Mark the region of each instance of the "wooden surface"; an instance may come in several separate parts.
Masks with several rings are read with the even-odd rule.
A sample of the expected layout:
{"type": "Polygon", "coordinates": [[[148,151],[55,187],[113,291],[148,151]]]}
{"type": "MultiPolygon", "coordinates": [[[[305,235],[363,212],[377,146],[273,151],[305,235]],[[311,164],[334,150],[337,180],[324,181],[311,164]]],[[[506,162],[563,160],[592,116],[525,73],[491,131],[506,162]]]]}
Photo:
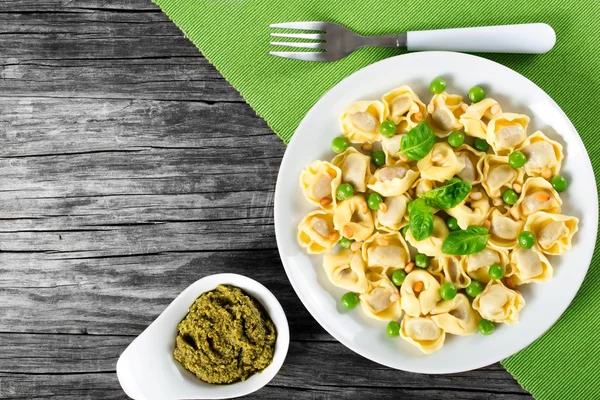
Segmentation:
{"type": "Polygon", "coordinates": [[[385,368],[356,355],[331,338],[308,314],[289,284],[277,253],[273,225],[273,193],[277,171],[285,146],[173,24],[148,0],[111,1],[89,0],[0,0],[0,399],[124,399],[114,371],[118,355],[150,323],[181,290],[204,275],[220,272],[240,272],[261,281],[281,300],[290,321],[292,341],[285,365],[272,383],[251,398],[312,398],[523,399],[530,397],[499,364],[481,370],[446,376],[417,375],[385,368]]]}

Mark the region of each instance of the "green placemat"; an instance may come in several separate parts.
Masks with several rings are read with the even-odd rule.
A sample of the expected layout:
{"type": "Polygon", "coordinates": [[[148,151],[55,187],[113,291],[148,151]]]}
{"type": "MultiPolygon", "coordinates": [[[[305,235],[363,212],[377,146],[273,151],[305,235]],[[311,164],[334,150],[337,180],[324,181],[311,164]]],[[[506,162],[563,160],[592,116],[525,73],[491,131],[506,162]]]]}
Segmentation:
{"type": "MultiPolygon", "coordinates": [[[[326,91],[352,72],[379,60],[403,52],[393,49],[363,49],[340,61],[332,63],[309,63],[269,56],[269,24],[288,21],[321,20],[341,23],[362,34],[385,34],[413,30],[533,22],[547,22],[555,28],[558,40],[556,47],[547,55],[489,55],[485,56],[524,74],[552,96],[570,117],[583,139],[592,160],[597,181],[600,170],[599,141],[600,53],[600,2],[591,0],[545,1],[532,0],[508,1],[439,0],[403,1],[346,0],[342,1],[311,0],[155,0],[165,13],[171,18],[280,137],[286,144],[306,112],[326,91]]],[[[599,398],[600,382],[597,377],[600,372],[600,340],[595,338],[600,329],[600,269],[596,252],[586,280],[579,293],[567,311],[549,332],[526,349],[503,361],[504,365],[526,389],[539,399],[570,399],[599,398]]]]}

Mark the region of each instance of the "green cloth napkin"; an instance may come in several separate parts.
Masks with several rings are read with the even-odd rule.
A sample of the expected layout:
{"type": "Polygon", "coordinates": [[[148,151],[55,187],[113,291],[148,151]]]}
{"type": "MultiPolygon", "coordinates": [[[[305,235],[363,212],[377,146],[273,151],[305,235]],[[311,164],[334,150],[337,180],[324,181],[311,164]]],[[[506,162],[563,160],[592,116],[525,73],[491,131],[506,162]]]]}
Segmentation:
{"type": "MultiPolygon", "coordinates": [[[[533,81],[554,98],[569,116],[581,135],[592,160],[597,181],[600,170],[599,122],[600,116],[600,45],[600,0],[536,0],[504,1],[444,0],[398,1],[350,0],[339,1],[311,0],[154,0],[279,136],[287,143],[306,112],[328,89],[353,72],[378,60],[403,53],[394,49],[361,49],[341,61],[329,63],[312,63],[283,59],[269,55],[269,24],[288,21],[319,20],[341,23],[361,34],[385,34],[415,30],[533,22],[546,22],[555,28],[558,37],[556,47],[547,55],[483,55],[519,72],[533,81]]],[[[576,298],[567,311],[549,332],[523,351],[503,361],[504,365],[526,389],[539,399],[579,399],[600,397],[600,339],[595,338],[600,332],[600,267],[596,252],[587,277],[576,298]]]]}

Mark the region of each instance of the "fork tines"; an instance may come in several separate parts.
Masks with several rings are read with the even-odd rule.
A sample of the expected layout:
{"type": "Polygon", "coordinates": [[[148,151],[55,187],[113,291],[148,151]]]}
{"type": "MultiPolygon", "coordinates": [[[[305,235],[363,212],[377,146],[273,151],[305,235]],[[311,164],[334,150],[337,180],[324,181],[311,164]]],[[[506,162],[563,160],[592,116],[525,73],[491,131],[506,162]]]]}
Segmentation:
{"type": "Polygon", "coordinates": [[[319,51],[300,51],[296,52],[292,51],[271,51],[269,54],[282,57],[307,61],[327,61],[326,52],[326,32],[329,23],[325,22],[289,22],[285,23],[270,24],[269,28],[314,31],[320,31],[323,33],[286,33],[274,32],[270,33],[271,37],[296,39],[312,41],[313,42],[301,41],[303,42],[291,41],[270,41],[271,46],[277,46],[307,49],[313,49],[319,51]]]}

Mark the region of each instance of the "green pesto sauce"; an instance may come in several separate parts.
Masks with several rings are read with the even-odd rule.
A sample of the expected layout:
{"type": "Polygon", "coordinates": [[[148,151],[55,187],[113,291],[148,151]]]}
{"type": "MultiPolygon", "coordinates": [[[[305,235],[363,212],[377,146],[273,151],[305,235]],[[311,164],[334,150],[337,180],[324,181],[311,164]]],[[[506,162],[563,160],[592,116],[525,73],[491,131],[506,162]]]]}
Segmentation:
{"type": "Polygon", "coordinates": [[[178,333],[173,355],[176,360],[199,379],[208,383],[225,384],[245,380],[252,375],[263,370],[272,362],[276,337],[276,329],[271,319],[258,301],[247,295],[239,288],[227,285],[219,285],[216,289],[204,293],[192,304],[187,315],[178,325],[178,333]]]}

